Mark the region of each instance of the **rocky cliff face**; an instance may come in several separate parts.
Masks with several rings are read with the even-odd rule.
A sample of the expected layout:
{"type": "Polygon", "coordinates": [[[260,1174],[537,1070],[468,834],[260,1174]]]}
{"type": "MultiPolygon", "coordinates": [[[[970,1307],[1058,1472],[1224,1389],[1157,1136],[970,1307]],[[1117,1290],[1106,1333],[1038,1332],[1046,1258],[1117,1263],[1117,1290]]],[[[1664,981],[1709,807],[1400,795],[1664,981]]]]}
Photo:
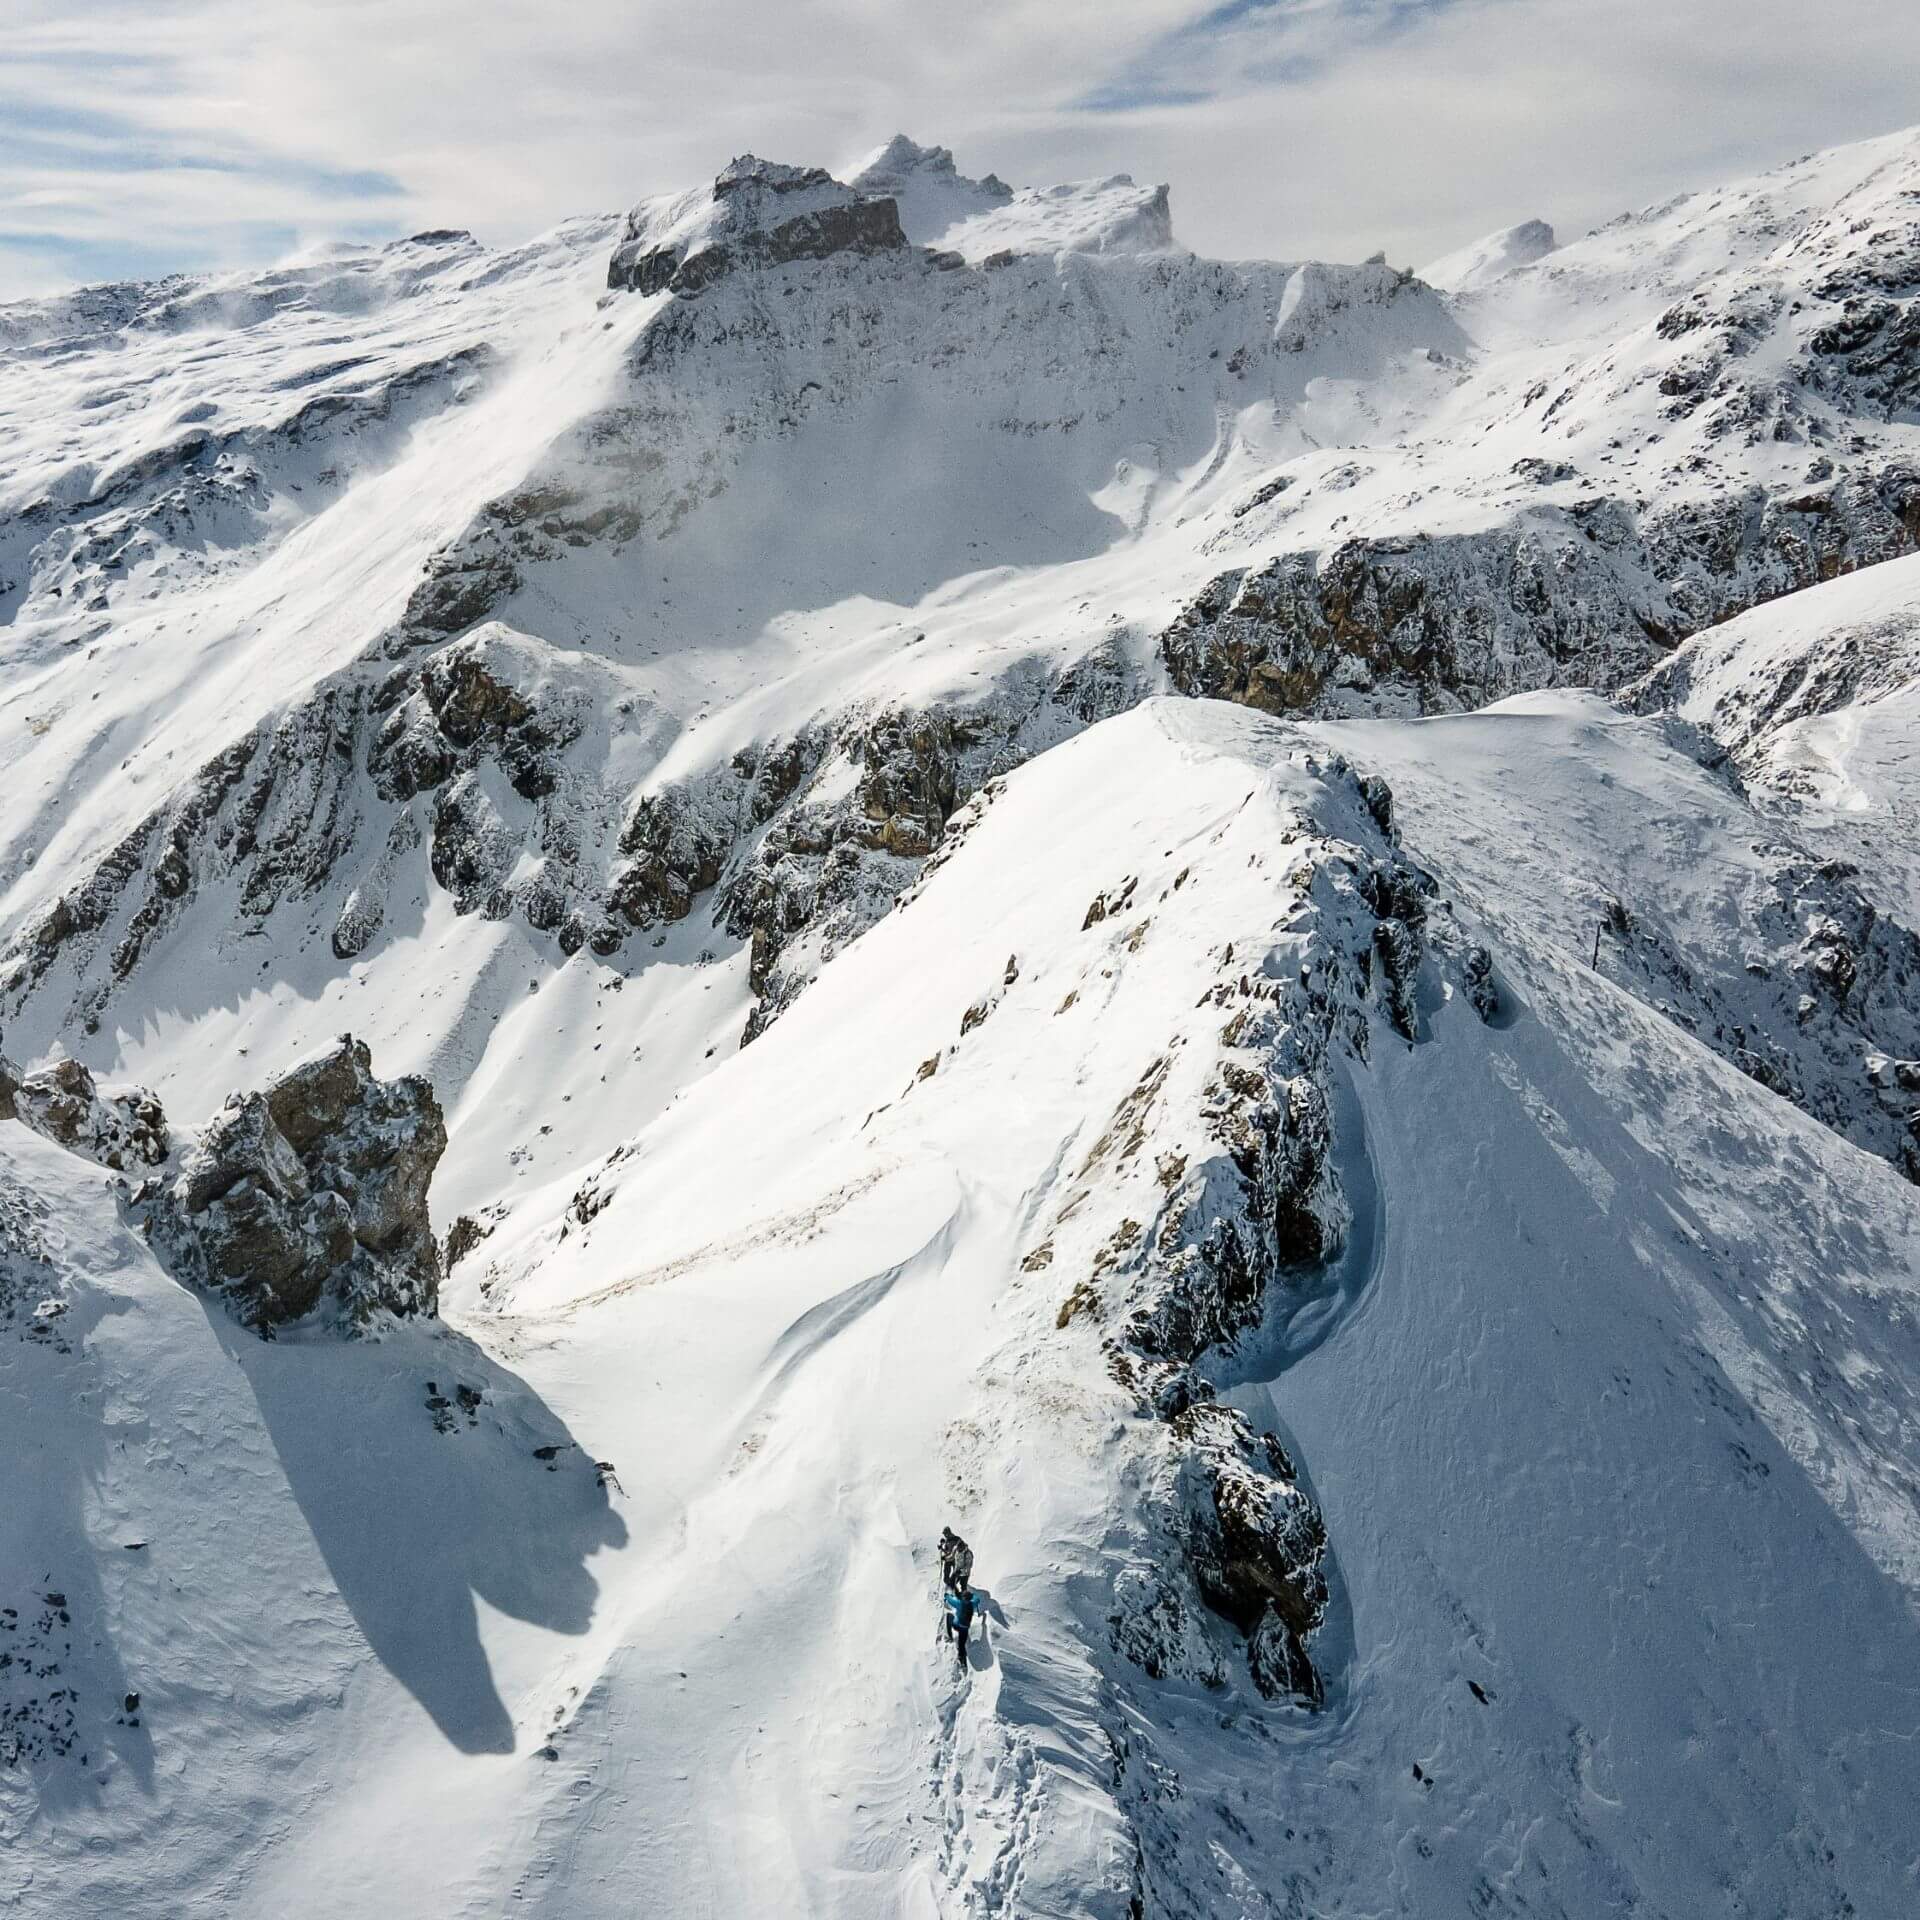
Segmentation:
{"type": "Polygon", "coordinates": [[[1762,493],[1647,512],[1634,502],[1604,496],[1520,513],[1513,526],[1476,534],[1353,539],[1327,551],[1292,553],[1216,575],[1163,634],[1159,649],[1173,683],[1183,693],[1239,701],[1275,713],[1454,712],[1532,688],[1569,684],[1613,688],[1649,670],[1678,641],[1749,607],[1920,547],[1920,470],[1902,461],[1833,475],[1787,499],[1762,493]]]}
{"type": "Polygon", "coordinates": [[[632,213],[608,267],[607,286],[642,293],[695,294],[742,267],[774,267],[841,254],[886,251],[907,246],[893,198],[867,196],[834,180],[823,168],[780,165],[749,155],[736,159],[716,177],[708,205],[646,203],[632,213]]]}
{"type": "Polygon", "coordinates": [[[368,1047],[345,1035],[333,1049],[279,1076],[260,1091],[236,1095],[184,1154],[178,1176],[142,1187],[134,1204],[157,1246],[180,1275],[219,1298],[240,1321],[265,1338],[323,1308],[349,1330],[367,1329],[379,1315],[432,1315],[437,1303],[442,1258],[428,1218],[427,1189],[447,1143],[444,1120],[430,1084],[414,1076],[383,1083],[373,1077],[368,1047]]]}

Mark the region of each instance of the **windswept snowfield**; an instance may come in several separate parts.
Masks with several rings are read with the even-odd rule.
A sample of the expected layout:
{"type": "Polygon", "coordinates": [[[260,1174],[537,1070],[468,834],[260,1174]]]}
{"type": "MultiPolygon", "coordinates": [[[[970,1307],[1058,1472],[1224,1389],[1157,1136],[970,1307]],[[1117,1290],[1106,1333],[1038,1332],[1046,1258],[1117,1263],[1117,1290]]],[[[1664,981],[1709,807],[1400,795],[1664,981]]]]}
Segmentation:
{"type": "Polygon", "coordinates": [[[34,1916],[1195,1916],[1901,1916],[1920,1905],[1920,140],[1910,132],[1641,212],[1566,244],[1530,220],[1428,268],[1197,260],[1155,186],[1011,187],[902,138],[842,179],[758,161],[505,255],[445,233],[264,275],[97,289],[0,313],[0,1516],[0,1912],[34,1916]],[[937,1636],[941,1525],[972,1542],[981,1615],[965,1664],[937,1636]]]}

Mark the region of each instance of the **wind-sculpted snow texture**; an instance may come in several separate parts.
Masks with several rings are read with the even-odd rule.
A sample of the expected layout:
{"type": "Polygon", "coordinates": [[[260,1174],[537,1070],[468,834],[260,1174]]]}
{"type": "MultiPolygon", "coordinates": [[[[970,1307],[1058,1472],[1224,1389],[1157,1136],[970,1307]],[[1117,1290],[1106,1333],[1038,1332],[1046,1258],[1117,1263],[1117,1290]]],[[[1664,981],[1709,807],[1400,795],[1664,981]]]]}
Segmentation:
{"type": "Polygon", "coordinates": [[[500,253],[444,233],[268,273],[96,289],[0,316],[0,1450],[0,1845],[20,1912],[991,1915],[1892,1914],[1910,1906],[1920,1770],[1920,788],[1920,418],[1913,388],[1920,141],[1902,134],[1625,218],[1566,245],[1532,221],[1435,265],[1205,262],[1178,247],[1167,189],[1127,178],[1017,187],[901,137],[836,177],[743,155],[709,184],[500,253]],[[940,1524],[973,1541],[981,1620],[966,1668],[934,1637],[940,1524]]]}

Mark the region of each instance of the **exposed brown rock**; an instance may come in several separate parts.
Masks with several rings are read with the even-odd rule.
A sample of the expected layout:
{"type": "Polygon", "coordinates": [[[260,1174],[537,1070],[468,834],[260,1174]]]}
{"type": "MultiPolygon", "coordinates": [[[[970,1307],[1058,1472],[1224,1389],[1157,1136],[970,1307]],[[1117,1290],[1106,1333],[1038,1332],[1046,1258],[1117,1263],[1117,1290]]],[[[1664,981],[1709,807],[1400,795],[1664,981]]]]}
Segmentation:
{"type": "Polygon", "coordinates": [[[446,1144],[445,1124],[431,1086],[419,1077],[377,1081],[366,1045],[345,1035],[333,1047],[281,1075],[261,1091],[234,1096],[185,1156],[180,1177],[148,1200],[154,1239],[185,1278],[222,1297],[242,1322],[264,1335],[331,1302],[348,1329],[364,1326],[376,1312],[433,1314],[443,1266],[427,1213],[428,1187],[446,1144]]]}
{"type": "Polygon", "coordinates": [[[48,1139],[120,1173],[161,1164],[169,1154],[170,1142],[166,1119],[158,1100],[144,1088],[133,1087],[109,1095],[100,1092],[87,1068],[76,1060],[62,1059],[17,1078],[8,1094],[9,1070],[0,1065],[0,1118],[10,1113],[48,1139]]]}

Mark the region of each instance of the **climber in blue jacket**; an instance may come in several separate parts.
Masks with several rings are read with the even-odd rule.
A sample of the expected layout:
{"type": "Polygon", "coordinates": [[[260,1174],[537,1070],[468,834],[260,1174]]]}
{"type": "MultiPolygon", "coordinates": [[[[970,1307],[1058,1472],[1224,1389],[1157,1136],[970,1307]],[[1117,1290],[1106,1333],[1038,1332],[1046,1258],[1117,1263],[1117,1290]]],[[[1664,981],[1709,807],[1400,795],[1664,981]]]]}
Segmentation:
{"type": "Polygon", "coordinates": [[[964,1668],[967,1663],[969,1634],[975,1610],[973,1594],[969,1588],[963,1586],[957,1589],[949,1589],[944,1596],[945,1615],[944,1630],[947,1637],[955,1642],[959,1664],[964,1668]]]}

